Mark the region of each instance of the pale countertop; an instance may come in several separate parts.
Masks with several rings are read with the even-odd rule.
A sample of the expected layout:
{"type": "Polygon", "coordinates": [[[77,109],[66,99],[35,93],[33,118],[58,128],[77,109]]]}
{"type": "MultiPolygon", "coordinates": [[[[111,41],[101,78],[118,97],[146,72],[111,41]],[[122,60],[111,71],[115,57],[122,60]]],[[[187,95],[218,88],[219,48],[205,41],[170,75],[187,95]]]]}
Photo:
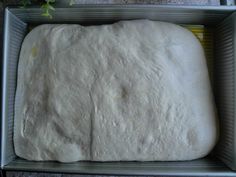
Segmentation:
{"type": "MultiPolygon", "coordinates": [[[[220,4],[220,0],[75,0],[75,3],[82,4],[131,4],[163,4],[182,5],[218,5],[220,4]]],[[[44,177],[83,177],[81,176],[89,177],[93,175],[81,175],[59,174],[45,173],[25,172],[16,172],[12,171],[10,172],[3,172],[4,176],[11,177],[37,177],[35,176],[44,177]]],[[[2,1],[0,0],[0,33],[2,33],[2,1]]],[[[3,0],[4,4],[15,4],[20,1],[14,0],[3,0]]],[[[67,0],[56,0],[61,4],[66,4],[64,3],[69,1],[67,0]]],[[[0,43],[0,47],[2,50],[2,42],[0,43]]],[[[0,35],[0,40],[2,41],[2,35],[0,35]]],[[[1,50],[0,53],[1,55],[1,50]]]]}

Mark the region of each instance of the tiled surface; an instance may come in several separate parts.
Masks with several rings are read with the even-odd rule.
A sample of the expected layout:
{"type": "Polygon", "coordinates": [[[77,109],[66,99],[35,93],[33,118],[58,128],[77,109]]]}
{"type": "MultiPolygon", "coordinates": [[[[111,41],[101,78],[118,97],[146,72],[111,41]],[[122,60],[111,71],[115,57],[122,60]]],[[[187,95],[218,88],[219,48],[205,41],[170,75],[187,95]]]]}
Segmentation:
{"type": "MultiPolygon", "coordinates": [[[[75,0],[75,3],[82,4],[100,4],[98,3],[107,4],[105,3],[114,4],[128,4],[132,3],[137,4],[160,4],[189,5],[219,5],[219,0],[75,0]]],[[[14,172],[10,171],[12,172],[6,172],[6,176],[9,177],[57,177],[89,177],[92,175],[78,175],[60,174],[42,173],[22,172],[14,172]]],[[[0,41],[2,41],[2,4],[0,1],[0,41]]],[[[3,2],[6,4],[15,4],[19,2],[20,1],[14,0],[8,0],[3,2]]],[[[69,1],[67,0],[56,0],[61,4],[65,4],[69,1]]],[[[2,42],[0,42],[0,53],[1,55],[2,43],[2,42]]]]}

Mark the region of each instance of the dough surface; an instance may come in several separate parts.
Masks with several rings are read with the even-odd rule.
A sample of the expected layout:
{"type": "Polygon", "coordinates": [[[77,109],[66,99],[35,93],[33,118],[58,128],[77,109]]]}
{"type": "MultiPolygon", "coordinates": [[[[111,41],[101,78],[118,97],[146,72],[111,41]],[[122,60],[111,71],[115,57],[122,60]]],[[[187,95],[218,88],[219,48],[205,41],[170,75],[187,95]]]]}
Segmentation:
{"type": "Polygon", "coordinates": [[[78,25],[41,25],[32,30],[26,37],[22,45],[18,67],[18,78],[15,102],[14,143],[15,151],[18,156],[26,159],[39,161],[46,160],[54,160],[62,162],[70,162],[82,160],[103,161],[165,161],[188,160],[199,158],[208,154],[214,146],[217,140],[217,121],[215,114],[213,99],[204,53],[200,44],[191,32],[177,25],[163,22],[144,20],[135,20],[133,21],[122,21],[111,25],[91,26],[85,27],[78,25]]]}

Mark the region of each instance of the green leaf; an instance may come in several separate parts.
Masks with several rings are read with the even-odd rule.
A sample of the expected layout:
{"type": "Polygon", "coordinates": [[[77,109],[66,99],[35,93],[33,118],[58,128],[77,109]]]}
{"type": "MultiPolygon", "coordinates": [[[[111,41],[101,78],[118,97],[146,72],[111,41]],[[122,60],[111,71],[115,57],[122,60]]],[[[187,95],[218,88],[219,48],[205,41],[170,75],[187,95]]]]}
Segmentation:
{"type": "Polygon", "coordinates": [[[27,7],[26,6],[31,4],[31,0],[21,0],[20,3],[23,7],[27,7]]]}
{"type": "Polygon", "coordinates": [[[52,15],[50,13],[47,12],[40,14],[45,17],[47,17],[51,19],[52,19],[52,15]]]}
{"type": "Polygon", "coordinates": [[[48,8],[49,9],[54,11],[56,9],[51,5],[49,3],[48,8]]]}
{"type": "Polygon", "coordinates": [[[54,8],[50,3],[55,0],[45,0],[47,1],[43,4],[42,5],[41,7],[43,12],[42,15],[43,16],[47,17],[51,19],[52,19],[52,15],[51,15],[50,11],[54,11],[55,9],[54,8]]]}
{"type": "Polygon", "coordinates": [[[47,17],[49,16],[49,13],[43,13],[40,15],[47,17]]]}
{"type": "Polygon", "coordinates": [[[47,4],[44,4],[40,7],[43,9],[47,9],[48,4],[47,6],[47,4]]]}
{"type": "Polygon", "coordinates": [[[69,4],[71,7],[74,3],[75,5],[75,0],[70,0],[69,4]]]}

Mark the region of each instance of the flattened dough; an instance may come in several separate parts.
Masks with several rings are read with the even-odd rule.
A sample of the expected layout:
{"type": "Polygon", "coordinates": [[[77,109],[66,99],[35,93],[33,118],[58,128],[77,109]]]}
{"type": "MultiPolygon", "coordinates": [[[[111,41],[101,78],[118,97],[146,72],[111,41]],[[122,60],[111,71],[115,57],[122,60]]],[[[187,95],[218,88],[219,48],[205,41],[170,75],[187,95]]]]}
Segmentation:
{"type": "Polygon", "coordinates": [[[39,161],[46,160],[54,160],[62,162],[70,162],[82,160],[103,161],[165,161],[188,160],[199,158],[208,154],[215,145],[217,138],[217,122],[215,115],[213,100],[203,49],[198,41],[191,32],[177,25],[163,22],[144,20],[136,20],[134,21],[122,21],[112,25],[92,26],[85,27],[78,25],[42,25],[32,30],[26,37],[22,45],[18,68],[18,79],[15,103],[15,120],[14,143],[16,155],[26,159],[39,161]]]}

